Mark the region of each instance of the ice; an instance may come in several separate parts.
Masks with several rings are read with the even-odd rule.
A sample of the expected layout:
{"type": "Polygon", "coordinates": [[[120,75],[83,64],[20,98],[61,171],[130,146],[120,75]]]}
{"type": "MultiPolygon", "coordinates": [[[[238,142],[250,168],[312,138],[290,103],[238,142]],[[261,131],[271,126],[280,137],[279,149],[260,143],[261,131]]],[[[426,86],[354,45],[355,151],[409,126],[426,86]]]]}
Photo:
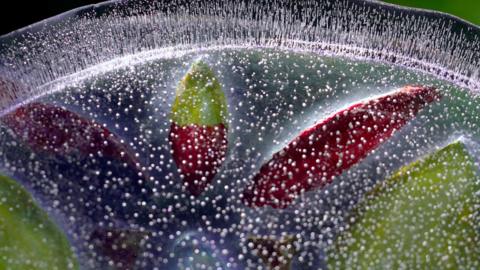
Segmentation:
{"type": "Polygon", "coordinates": [[[403,9],[371,2],[349,1],[307,1],[296,3],[280,1],[270,4],[224,1],[150,3],[146,1],[109,3],[80,9],[4,36],[0,38],[0,109],[4,117],[33,101],[73,113],[79,119],[97,123],[112,133],[123,154],[77,147],[67,153],[37,149],[20,133],[4,122],[0,125],[0,173],[14,178],[25,187],[66,234],[83,269],[270,269],[249,243],[250,237],[270,237],[274,239],[295,238],[291,269],[317,269],[326,267],[325,250],[346,226],[348,214],[369,191],[401,167],[460,139],[475,159],[479,150],[480,135],[479,98],[480,32],[478,28],[445,15],[403,9]],[[429,106],[359,163],[336,177],[328,187],[304,193],[285,209],[247,207],[242,200],[242,192],[263,164],[304,130],[339,110],[362,100],[382,95],[411,84],[433,86],[442,94],[444,99],[429,106]],[[219,80],[228,104],[228,148],[225,160],[209,186],[198,196],[191,195],[182,184],[182,177],[174,161],[169,140],[172,107],[176,87],[194,62],[200,60],[207,64],[219,80]]]}
{"type": "MultiPolygon", "coordinates": [[[[214,46],[273,47],[298,50],[305,50],[379,60],[428,71],[442,77],[451,79],[478,90],[478,30],[473,26],[444,15],[435,15],[367,2],[333,1],[288,3],[284,1],[269,5],[238,3],[234,1],[210,1],[189,3],[178,1],[153,4],[147,1],[120,3],[113,2],[74,11],[69,13],[4,36],[1,43],[0,66],[4,79],[16,81],[19,89],[11,88],[9,94],[24,97],[30,92],[47,91],[42,85],[52,83],[57,79],[115,59],[127,65],[144,55],[150,55],[157,50],[176,50],[180,48],[200,49],[214,46]]],[[[13,101],[6,99],[4,108],[13,101]]]]}

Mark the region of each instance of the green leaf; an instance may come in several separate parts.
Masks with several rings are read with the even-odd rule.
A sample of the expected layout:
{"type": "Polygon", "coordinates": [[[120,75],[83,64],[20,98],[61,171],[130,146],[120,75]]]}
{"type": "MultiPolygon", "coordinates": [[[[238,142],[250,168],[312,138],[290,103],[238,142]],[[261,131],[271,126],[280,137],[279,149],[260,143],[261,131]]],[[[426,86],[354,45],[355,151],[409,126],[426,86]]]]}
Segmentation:
{"type": "Polygon", "coordinates": [[[457,16],[474,24],[480,25],[480,17],[479,13],[480,5],[480,1],[476,0],[454,0],[456,1],[448,0],[383,0],[384,2],[388,2],[394,4],[401,5],[418,8],[435,10],[451,14],[457,16]]]}
{"type": "Polygon", "coordinates": [[[72,269],[78,269],[78,264],[74,256],[69,243],[65,236],[55,224],[50,220],[45,212],[39,208],[27,191],[23,188],[15,181],[5,176],[0,175],[0,269],[30,270],[39,269],[57,270],[72,269]]]}
{"type": "Polygon", "coordinates": [[[181,81],[177,88],[176,95],[172,110],[172,119],[177,125],[184,126],[194,124],[212,126],[222,123],[226,126],[227,110],[227,106],[226,99],[220,84],[216,78],[214,73],[207,64],[201,61],[196,61],[181,81]]]}
{"type": "Polygon", "coordinates": [[[480,185],[475,165],[462,143],[456,142],[421,160],[404,167],[387,180],[378,186],[359,207],[350,218],[351,223],[344,232],[340,234],[333,246],[328,250],[328,261],[329,269],[343,269],[347,268],[366,269],[480,269],[480,238],[478,228],[478,219],[480,200],[480,185]]]}

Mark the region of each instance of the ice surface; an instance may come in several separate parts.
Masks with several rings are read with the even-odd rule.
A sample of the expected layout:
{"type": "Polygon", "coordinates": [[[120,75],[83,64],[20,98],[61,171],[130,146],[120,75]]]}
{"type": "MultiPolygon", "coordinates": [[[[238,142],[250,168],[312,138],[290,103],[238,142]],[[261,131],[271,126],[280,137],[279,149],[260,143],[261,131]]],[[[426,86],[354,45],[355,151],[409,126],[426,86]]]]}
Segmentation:
{"type": "MultiPolygon", "coordinates": [[[[181,48],[189,48],[195,50],[217,46],[270,47],[310,51],[378,60],[423,70],[451,80],[473,89],[479,89],[479,30],[475,27],[447,16],[380,5],[369,1],[302,1],[293,3],[281,0],[270,3],[262,3],[212,0],[208,1],[162,1],[153,5],[150,1],[135,1],[109,2],[99,6],[93,6],[71,12],[4,36],[0,40],[0,71],[2,75],[2,84],[9,90],[3,93],[2,104],[3,109],[29,97],[48,91],[50,85],[58,79],[109,61],[116,61],[109,66],[128,65],[140,61],[144,57],[156,57],[158,50],[174,52],[181,48]]],[[[108,66],[101,69],[108,71],[108,66]]]]}
{"type": "Polygon", "coordinates": [[[98,123],[111,132],[136,164],[98,152],[71,151],[68,155],[34,150],[23,137],[4,124],[0,126],[0,170],[16,179],[27,188],[66,233],[75,250],[82,269],[203,269],[267,269],[263,261],[248,243],[250,237],[294,238],[295,251],[291,269],[318,269],[326,266],[324,251],[345,223],[344,218],[367,191],[399,168],[462,137],[469,152],[478,154],[480,135],[479,30],[472,26],[446,16],[382,6],[372,2],[346,1],[306,1],[294,4],[284,1],[262,5],[250,2],[216,1],[186,3],[177,0],[153,5],[138,1],[108,4],[76,11],[0,38],[0,108],[3,114],[13,112],[20,106],[33,100],[69,111],[81,118],[98,123]],[[443,96],[442,101],[431,105],[361,162],[334,179],[334,183],[323,189],[305,193],[288,209],[250,208],[242,204],[241,193],[261,165],[302,131],[342,108],[360,100],[384,94],[409,84],[435,86],[443,96]],[[193,63],[200,59],[210,66],[220,82],[228,103],[228,151],[224,162],[212,182],[199,197],[191,196],[185,189],[173,158],[168,137],[171,121],[171,111],[177,85],[193,63]],[[120,243],[121,249],[111,248],[120,243]]]}
{"type": "Polygon", "coordinates": [[[461,136],[468,135],[471,141],[479,141],[478,100],[466,91],[433,76],[374,62],[354,61],[344,58],[269,49],[217,49],[185,54],[176,58],[159,59],[97,75],[40,98],[35,101],[61,107],[102,124],[119,137],[138,158],[149,179],[139,178],[134,167],[124,167],[120,161],[107,156],[56,155],[46,152],[32,152],[25,143],[14,138],[8,128],[3,129],[1,145],[4,170],[15,175],[51,208],[77,248],[86,268],[98,267],[106,259],[99,251],[89,251],[89,236],[99,227],[145,232],[141,255],[137,262],[140,267],[190,265],[185,261],[196,248],[187,248],[193,243],[182,235],[193,234],[208,256],[194,255],[200,263],[216,265],[230,260],[232,270],[262,264],[242,242],[252,235],[301,235],[297,242],[303,255],[293,259],[293,264],[308,265],[313,268],[322,264],[322,250],[335,233],[345,213],[375,183],[403,165],[431,150],[461,136]],[[269,208],[249,209],[239,199],[242,190],[261,165],[303,130],[341,108],[359,100],[388,92],[411,83],[435,86],[445,95],[442,101],[431,106],[361,163],[335,179],[333,184],[324,190],[306,193],[289,208],[281,211],[269,208]],[[168,139],[171,106],[175,97],[175,87],[191,64],[199,59],[210,65],[220,80],[228,101],[229,148],[225,162],[213,182],[200,197],[193,197],[183,188],[171,154],[168,139]],[[228,251],[227,255],[220,253],[211,258],[205,243],[228,251]],[[186,243],[179,253],[175,252],[178,241],[186,243]]]}

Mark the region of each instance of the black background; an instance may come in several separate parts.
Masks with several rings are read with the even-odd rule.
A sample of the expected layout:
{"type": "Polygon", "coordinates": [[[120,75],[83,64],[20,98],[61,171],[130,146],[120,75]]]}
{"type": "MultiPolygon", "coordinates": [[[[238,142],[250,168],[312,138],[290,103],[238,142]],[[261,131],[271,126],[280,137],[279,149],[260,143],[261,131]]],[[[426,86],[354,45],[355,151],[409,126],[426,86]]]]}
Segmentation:
{"type": "Polygon", "coordinates": [[[36,22],[84,5],[99,3],[105,0],[32,0],[28,1],[14,0],[4,0],[6,3],[0,6],[1,13],[0,18],[0,35],[6,34],[17,29],[24,27],[36,22]]]}

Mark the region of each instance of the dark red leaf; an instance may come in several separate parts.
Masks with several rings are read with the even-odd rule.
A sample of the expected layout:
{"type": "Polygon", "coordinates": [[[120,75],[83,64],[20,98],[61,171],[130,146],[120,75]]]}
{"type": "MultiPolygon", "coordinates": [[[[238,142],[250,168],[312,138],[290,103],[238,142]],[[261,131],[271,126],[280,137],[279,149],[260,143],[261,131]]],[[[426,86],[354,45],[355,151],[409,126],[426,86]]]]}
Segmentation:
{"type": "Polygon", "coordinates": [[[312,127],[304,131],[281,151],[273,155],[272,159],[261,167],[260,171],[243,193],[244,202],[251,207],[260,207],[268,205],[277,208],[286,208],[298,195],[303,192],[322,187],[331,182],[333,177],[340,174],[358,162],[411,119],[426,105],[439,99],[441,95],[433,88],[414,86],[407,86],[393,93],[371,100],[358,103],[338,112],[312,127]]]}

